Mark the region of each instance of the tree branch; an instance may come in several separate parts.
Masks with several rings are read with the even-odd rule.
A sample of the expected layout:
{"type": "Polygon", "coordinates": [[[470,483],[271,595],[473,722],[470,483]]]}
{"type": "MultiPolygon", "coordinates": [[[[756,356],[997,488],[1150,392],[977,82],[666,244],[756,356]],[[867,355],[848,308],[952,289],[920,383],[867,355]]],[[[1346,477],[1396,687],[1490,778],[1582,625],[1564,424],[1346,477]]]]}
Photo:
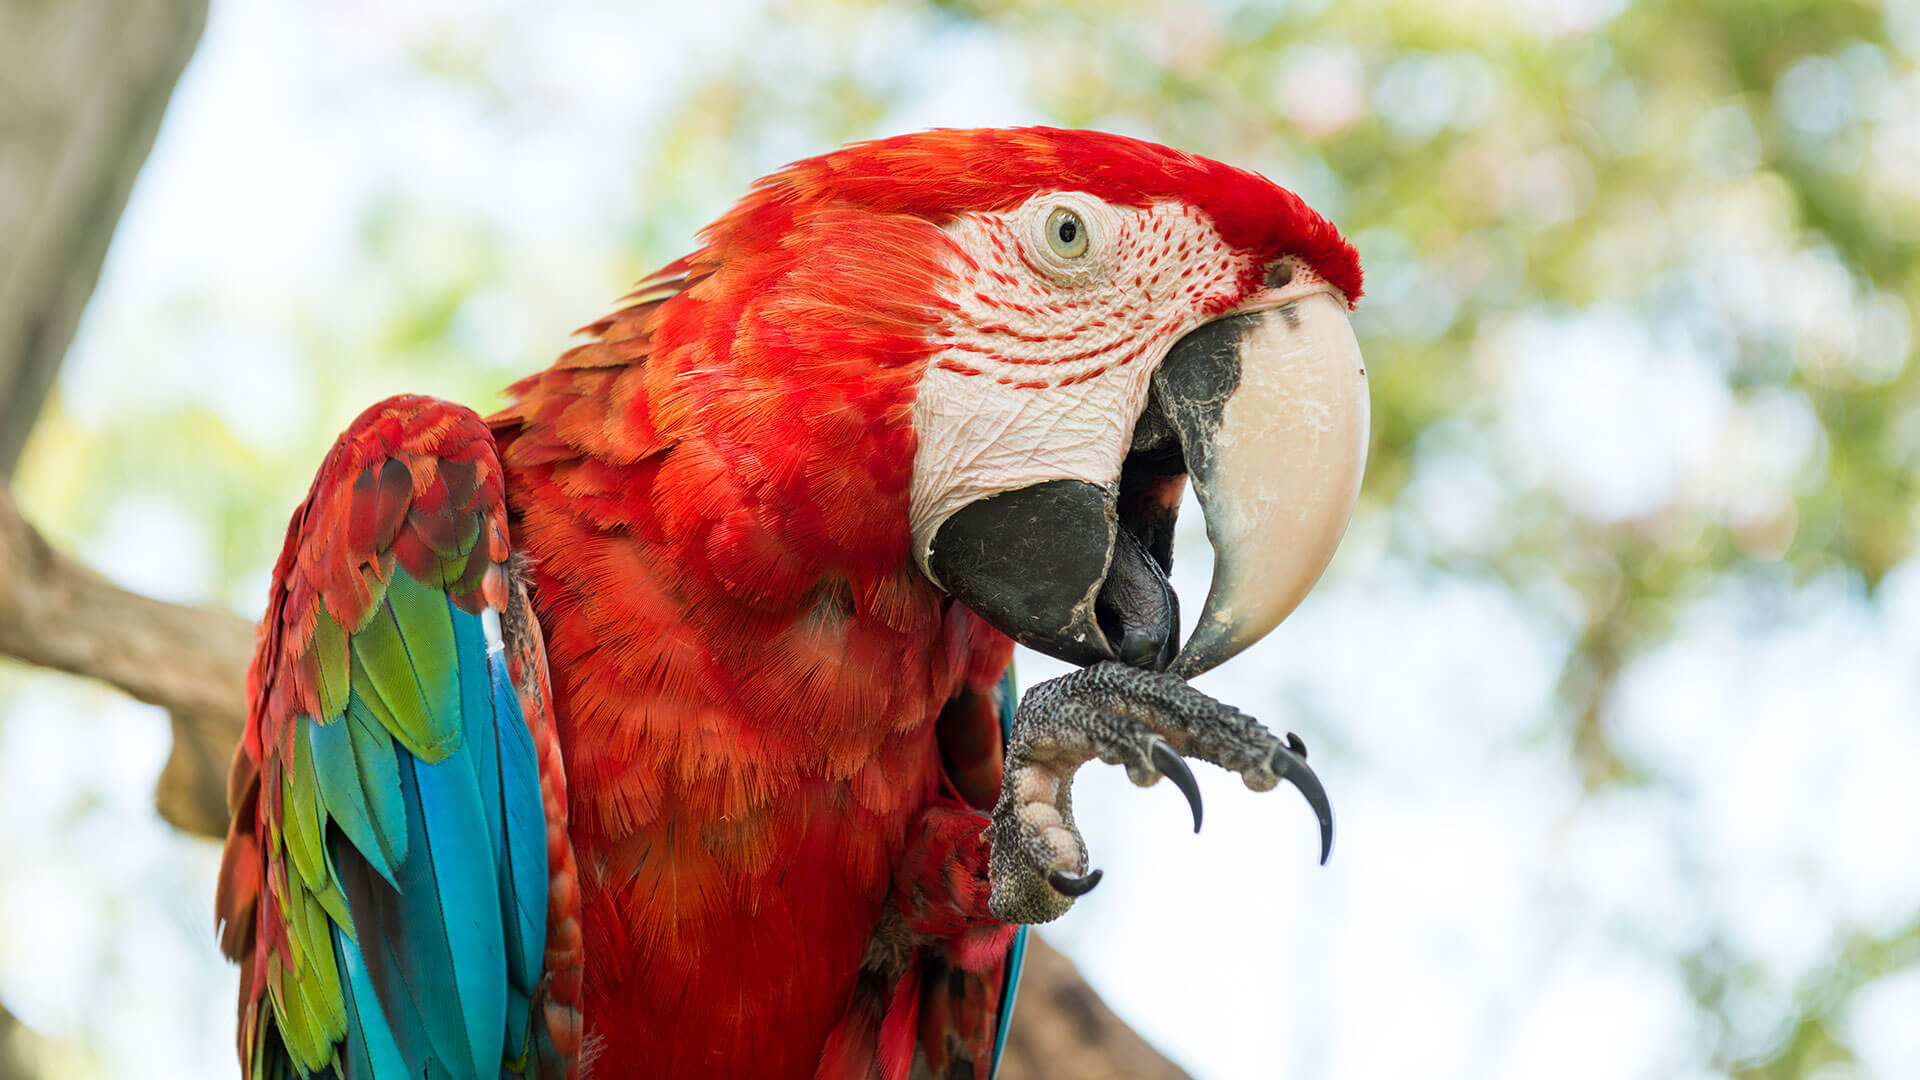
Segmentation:
{"type": "Polygon", "coordinates": [[[56,670],[102,680],[139,699],[170,711],[175,742],[155,796],[159,811],[171,824],[197,835],[221,837],[226,828],[225,773],[244,720],[244,675],[254,643],[254,629],[245,619],[228,612],[169,604],[122,589],[53,547],[21,517],[9,491],[0,486],[0,653],[56,670]]]}
{"type": "Polygon", "coordinates": [[[999,1080],[1189,1080],[1188,1074],[1169,1061],[1111,1011],[1069,960],[1036,934],[1030,936],[1026,962],[999,1080]]]}
{"type": "Polygon", "coordinates": [[[8,238],[0,248],[0,480],[10,476],[94,287],[121,212],[155,138],[172,89],[199,40],[206,16],[208,0],[0,0],[0,121],[0,235],[8,238]]]}

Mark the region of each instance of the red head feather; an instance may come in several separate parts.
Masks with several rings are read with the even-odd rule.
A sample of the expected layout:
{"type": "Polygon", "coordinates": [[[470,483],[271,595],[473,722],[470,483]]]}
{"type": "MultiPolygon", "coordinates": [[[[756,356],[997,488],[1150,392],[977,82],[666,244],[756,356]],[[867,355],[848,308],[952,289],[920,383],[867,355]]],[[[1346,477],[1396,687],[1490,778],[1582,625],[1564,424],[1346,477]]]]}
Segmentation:
{"type": "Polygon", "coordinates": [[[1206,213],[1225,242],[1266,262],[1288,255],[1298,256],[1353,302],[1361,296],[1363,280],[1356,251],[1332,225],[1294,194],[1255,173],[1139,139],[1093,131],[1035,127],[1010,129],[935,130],[858,143],[796,163],[762,180],[736,208],[704,231],[701,237],[716,248],[776,235],[801,207],[840,206],[869,212],[916,215],[939,225],[961,213],[1007,211],[1041,191],[1082,191],[1118,205],[1141,207],[1162,200],[1182,200],[1206,213]]]}
{"type": "Polygon", "coordinates": [[[1080,191],[1126,208],[1178,202],[1207,216],[1222,241],[1249,256],[1246,292],[1259,286],[1259,267],[1287,255],[1300,258],[1352,302],[1362,291],[1357,254],[1332,225],[1294,194],[1252,172],[1137,139],[1092,131],[1026,128],[930,131],[859,143],[790,165],[759,182],[735,207],[700,233],[703,247],[642,283],[629,308],[588,329],[598,338],[513,389],[524,398],[501,418],[533,423],[540,436],[509,450],[509,461],[577,454],[620,470],[564,466],[558,479],[578,505],[681,550],[680,566],[702,586],[756,605],[804,596],[827,567],[851,571],[862,584],[892,577],[909,551],[904,511],[917,439],[909,420],[917,384],[935,345],[928,333],[953,306],[942,294],[951,244],[939,228],[965,215],[1008,211],[1043,191],[1080,191]],[[670,459],[654,456],[672,445],[684,448],[670,459]]]}

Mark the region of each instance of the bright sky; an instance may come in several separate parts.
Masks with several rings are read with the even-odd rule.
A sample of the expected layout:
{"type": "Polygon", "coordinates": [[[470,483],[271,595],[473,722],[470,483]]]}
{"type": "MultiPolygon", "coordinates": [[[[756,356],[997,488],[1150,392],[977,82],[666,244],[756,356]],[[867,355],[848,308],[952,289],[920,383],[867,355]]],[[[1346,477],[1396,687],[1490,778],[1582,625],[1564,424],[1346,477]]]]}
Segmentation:
{"type": "MultiPolygon", "coordinates": [[[[1903,569],[1877,606],[1850,580],[1738,579],[1686,611],[1670,645],[1632,664],[1605,722],[1646,785],[1587,800],[1571,767],[1554,687],[1581,610],[1545,572],[1536,587],[1416,569],[1391,556],[1384,515],[1360,519],[1326,581],[1285,627],[1202,685],[1306,739],[1340,817],[1332,864],[1317,869],[1312,815],[1290,790],[1256,797],[1219,772],[1203,771],[1207,830],[1197,838],[1172,787],[1141,791],[1097,764],[1081,776],[1075,805],[1105,882],[1047,935],[1073,955],[1113,1006],[1203,1080],[1705,1078],[1709,1032],[1675,958],[1719,946],[1752,960],[1730,992],[1741,1045],[1768,1046],[1799,982],[1825,964],[1849,931],[1892,932],[1920,894],[1919,729],[1920,567],[1903,569]]],[[[488,223],[521,261],[474,319],[475,363],[505,379],[541,364],[637,272],[629,237],[602,224],[646,216],[626,200],[665,114],[694,71],[735,62],[804,65],[805,49],[757,29],[750,0],[618,17],[587,3],[461,19],[472,40],[437,43],[453,68],[471,51],[518,97],[503,104],[411,72],[404,59],[451,24],[421,8],[220,3],[130,208],[60,394],[81,424],[101,428],[157,402],[204,401],[252,447],[272,453],[311,421],[338,427],[364,402],[400,389],[413,372],[355,373],[353,408],[315,417],[317,375],[289,342],[313,303],[348,325],[379,305],[383,280],[356,246],[368,203],[396,195],[488,223]]],[[[166,745],[163,721],[112,694],[48,677],[26,680],[0,733],[0,819],[10,870],[0,881],[0,993],[35,1028],[99,1045],[112,1075],[231,1077],[233,975],[214,949],[210,897],[217,850],[170,835],[147,803],[166,745]]],[[[1503,410],[1493,448],[1597,518],[1625,517],[1691,488],[1772,490],[1819,446],[1796,397],[1738,417],[1713,363],[1602,309],[1576,315],[1523,313],[1483,344],[1503,410]],[[1758,432],[1740,476],[1725,476],[1727,432],[1758,432]]],[[[148,592],[257,607],[258,581],[233,599],[217,585],[208,527],[167,500],[134,496],[82,548],[92,563],[148,592]]],[[[1438,544],[1469,551],[1501,527],[1481,453],[1446,454],[1444,424],[1407,494],[1412,519],[1438,544]]],[[[1920,1076],[1920,975],[1882,980],[1844,1019],[1862,1069],[1825,1078],[1920,1076]]],[[[1037,120],[1027,101],[970,92],[964,79],[928,78],[948,90],[909,99],[883,129],[1037,120]]],[[[906,20],[892,32],[932,72],[1009,63],[992,42],[906,20]]],[[[725,162],[701,208],[710,217],[755,173],[826,147],[771,139],[725,162]]],[[[461,240],[427,220],[398,249],[409,276],[460,273],[461,240]]],[[[1185,535],[1176,582],[1192,613],[1206,587],[1204,537],[1185,535]]],[[[1024,682],[1058,673],[1058,664],[1023,654],[1024,682]]]]}

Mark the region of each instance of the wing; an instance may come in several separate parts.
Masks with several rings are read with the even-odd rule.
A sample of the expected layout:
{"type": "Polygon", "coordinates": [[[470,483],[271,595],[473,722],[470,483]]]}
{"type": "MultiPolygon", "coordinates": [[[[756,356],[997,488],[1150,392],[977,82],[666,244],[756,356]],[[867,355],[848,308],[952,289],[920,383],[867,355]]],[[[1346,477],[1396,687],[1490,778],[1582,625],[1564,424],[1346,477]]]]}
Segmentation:
{"type": "Polygon", "coordinates": [[[249,681],[252,708],[230,781],[231,823],[217,901],[225,951],[241,964],[240,1049],[248,1078],[557,1077],[570,1075],[578,1046],[578,956],[571,857],[565,841],[564,781],[546,703],[544,658],[537,629],[511,574],[502,474],[492,438],[476,413],[432,399],[405,396],[380,403],[360,416],[336,442],[289,530],[249,681]]]}

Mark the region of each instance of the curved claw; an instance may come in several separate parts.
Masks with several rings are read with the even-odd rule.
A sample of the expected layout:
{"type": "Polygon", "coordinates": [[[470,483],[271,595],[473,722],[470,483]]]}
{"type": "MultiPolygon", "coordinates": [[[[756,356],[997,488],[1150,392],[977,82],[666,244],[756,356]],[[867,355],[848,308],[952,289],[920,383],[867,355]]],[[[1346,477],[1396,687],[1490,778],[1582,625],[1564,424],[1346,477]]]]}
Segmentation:
{"type": "Polygon", "coordinates": [[[1083,877],[1073,875],[1057,870],[1048,872],[1047,879],[1050,885],[1063,896],[1074,897],[1084,896],[1102,881],[1103,871],[1095,869],[1083,877]]]}
{"type": "Polygon", "coordinates": [[[1195,833],[1200,832],[1202,821],[1202,798],[1196,779],[1183,759],[1164,740],[1156,738],[1151,744],[1150,757],[1156,769],[1171,780],[1186,798],[1192,811],[1195,833]]]}
{"type": "Polygon", "coordinates": [[[1323,787],[1314,772],[1306,763],[1302,754],[1284,748],[1275,753],[1273,768],[1282,780],[1290,781],[1300,790],[1318,818],[1321,835],[1321,851],[1320,864],[1325,865],[1331,853],[1334,825],[1332,808],[1323,787]]]}

